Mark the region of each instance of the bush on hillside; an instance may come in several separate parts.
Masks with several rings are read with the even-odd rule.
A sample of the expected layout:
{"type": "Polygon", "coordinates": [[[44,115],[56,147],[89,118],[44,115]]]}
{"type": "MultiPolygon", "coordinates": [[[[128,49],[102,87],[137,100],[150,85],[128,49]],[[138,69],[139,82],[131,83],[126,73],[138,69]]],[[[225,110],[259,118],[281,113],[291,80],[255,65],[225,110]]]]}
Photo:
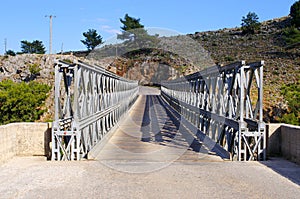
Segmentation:
{"type": "Polygon", "coordinates": [[[40,84],[36,82],[32,82],[26,83],[24,82],[20,83],[16,83],[10,80],[6,80],[1,82],[0,83],[0,124],[5,124],[15,122],[30,122],[38,120],[45,111],[43,108],[47,95],[50,90],[50,86],[44,84],[40,84]]]}
{"type": "Polygon", "coordinates": [[[283,34],[285,42],[289,45],[294,45],[292,44],[300,43],[300,30],[299,30],[293,26],[291,27],[287,27],[289,28],[284,29],[283,34]]]}
{"type": "Polygon", "coordinates": [[[16,53],[12,50],[7,50],[5,53],[5,55],[16,56],[16,53]]]}
{"type": "Polygon", "coordinates": [[[300,81],[297,82],[299,83],[294,84],[284,85],[281,90],[281,95],[282,93],[286,100],[288,104],[289,109],[288,112],[289,113],[284,114],[280,120],[282,122],[295,125],[300,125],[300,81]]]}

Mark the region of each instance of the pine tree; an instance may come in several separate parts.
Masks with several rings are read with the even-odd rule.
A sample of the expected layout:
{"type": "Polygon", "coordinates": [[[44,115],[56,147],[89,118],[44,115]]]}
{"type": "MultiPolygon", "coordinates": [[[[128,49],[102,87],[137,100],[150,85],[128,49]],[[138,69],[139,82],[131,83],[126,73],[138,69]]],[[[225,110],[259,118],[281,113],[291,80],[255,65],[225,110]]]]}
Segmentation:
{"type": "Polygon", "coordinates": [[[28,40],[24,40],[22,41],[21,42],[21,49],[22,53],[35,54],[45,54],[45,48],[42,42],[43,41],[35,40],[32,42],[26,41],[28,40]]]}
{"type": "Polygon", "coordinates": [[[242,30],[244,34],[254,34],[255,32],[256,31],[260,29],[260,25],[261,25],[258,20],[259,18],[257,14],[253,12],[249,12],[246,17],[244,16],[243,15],[242,22],[242,30]]]}
{"type": "Polygon", "coordinates": [[[85,38],[85,40],[81,40],[82,43],[86,46],[89,51],[92,50],[93,50],[99,45],[103,43],[101,35],[98,34],[96,30],[92,29],[87,30],[89,31],[83,33],[83,35],[85,38]]]}
{"type": "Polygon", "coordinates": [[[136,38],[141,37],[147,35],[148,35],[146,30],[144,29],[144,25],[141,24],[139,18],[137,19],[133,17],[130,17],[127,13],[124,18],[125,19],[120,19],[120,22],[124,25],[120,28],[122,29],[122,34],[118,34],[117,38],[123,40],[128,40],[132,41],[138,39],[136,38]]]}

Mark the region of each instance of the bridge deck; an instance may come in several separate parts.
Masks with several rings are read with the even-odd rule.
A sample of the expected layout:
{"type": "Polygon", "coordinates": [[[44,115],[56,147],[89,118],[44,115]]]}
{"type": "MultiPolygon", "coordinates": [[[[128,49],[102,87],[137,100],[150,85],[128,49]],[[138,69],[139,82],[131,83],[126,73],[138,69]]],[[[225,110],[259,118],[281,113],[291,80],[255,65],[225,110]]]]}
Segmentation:
{"type": "Polygon", "coordinates": [[[223,161],[220,157],[211,153],[203,143],[183,126],[181,126],[178,118],[167,111],[160,96],[158,91],[154,89],[141,87],[140,93],[145,95],[140,95],[137,101],[128,114],[118,126],[111,138],[101,150],[97,156],[96,159],[116,169],[131,172],[129,167],[127,168],[123,168],[124,164],[130,162],[140,166],[134,168],[134,172],[142,172],[154,170],[166,166],[175,161],[184,161],[188,162],[203,161],[223,161]]]}

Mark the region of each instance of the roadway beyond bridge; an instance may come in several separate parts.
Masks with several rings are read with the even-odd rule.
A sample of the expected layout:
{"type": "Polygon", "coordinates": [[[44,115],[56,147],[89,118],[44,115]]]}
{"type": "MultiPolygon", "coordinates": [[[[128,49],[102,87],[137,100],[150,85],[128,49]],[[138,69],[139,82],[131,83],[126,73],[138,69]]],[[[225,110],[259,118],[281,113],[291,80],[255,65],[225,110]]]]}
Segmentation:
{"type": "Polygon", "coordinates": [[[205,142],[200,142],[176,122],[176,115],[172,115],[161,103],[159,96],[159,91],[151,88],[142,88],[136,102],[126,115],[123,121],[117,125],[112,136],[104,145],[93,152],[95,160],[81,161],[46,161],[41,157],[17,157],[0,167],[0,198],[108,198],[228,198],[299,198],[300,192],[300,166],[281,159],[275,159],[262,162],[254,161],[248,161],[244,162],[223,160],[210,150],[213,146],[205,146],[205,142]],[[154,126],[161,128],[159,132],[154,126]]]}

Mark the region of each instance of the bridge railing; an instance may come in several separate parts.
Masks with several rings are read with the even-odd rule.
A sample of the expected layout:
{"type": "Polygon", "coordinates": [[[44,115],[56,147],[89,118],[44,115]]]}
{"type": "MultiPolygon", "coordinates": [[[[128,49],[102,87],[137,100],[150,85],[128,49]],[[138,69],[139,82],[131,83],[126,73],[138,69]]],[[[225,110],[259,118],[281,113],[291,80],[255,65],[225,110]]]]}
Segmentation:
{"type": "Polygon", "coordinates": [[[217,66],[211,67],[204,70],[175,80],[162,82],[162,96],[169,104],[203,133],[225,149],[230,154],[232,159],[243,160],[266,160],[266,137],[265,124],[263,121],[263,67],[264,61],[247,64],[243,61],[221,67],[217,66]]]}
{"type": "Polygon", "coordinates": [[[126,112],[135,101],[138,94],[138,82],[134,81],[130,81],[120,77],[98,66],[93,66],[80,62],[72,64],[61,61],[57,61],[55,68],[55,118],[52,129],[52,160],[79,160],[87,155],[90,150],[97,144],[118,121],[122,115],[126,112]]]}

